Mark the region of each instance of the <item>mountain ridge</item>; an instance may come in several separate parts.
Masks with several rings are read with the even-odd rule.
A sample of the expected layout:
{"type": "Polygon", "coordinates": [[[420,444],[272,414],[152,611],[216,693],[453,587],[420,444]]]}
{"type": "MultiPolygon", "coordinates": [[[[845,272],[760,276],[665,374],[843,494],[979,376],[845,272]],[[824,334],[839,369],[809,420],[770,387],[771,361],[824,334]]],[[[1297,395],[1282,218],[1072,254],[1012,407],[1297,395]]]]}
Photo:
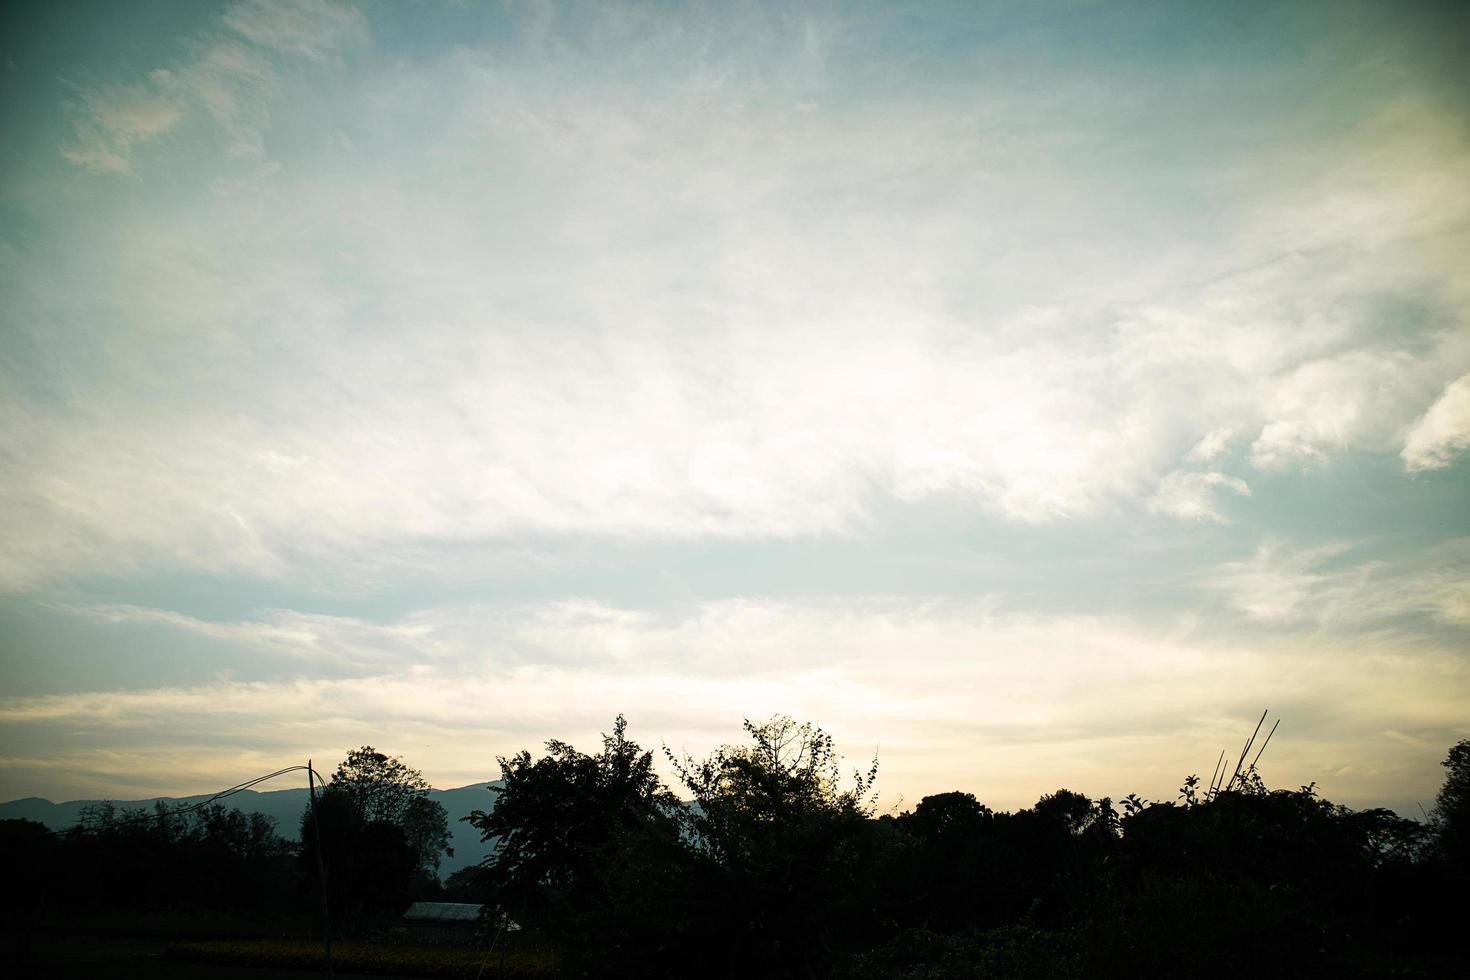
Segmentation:
{"type": "MultiPolygon", "coordinates": [[[[429,798],[444,805],[448,816],[453,855],[445,857],[440,866],[441,878],[480,861],[489,853],[490,846],[480,841],[478,831],[462,819],[475,810],[491,809],[495,796],[485,791],[500,784],[497,780],[444,789],[429,789],[429,798]]],[[[174,807],[195,805],[209,800],[214,794],[207,793],[180,797],[157,796],[131,800],[100,798],[54,802],[36,795],[0,803],[0,819],[24,819],[39,822],[55,832],[76,826],[85,807],[109,803],[118,808],[152,808],[158,801],[174,807]]],[[[242,790],[220,801],[220,805],[246,813],[259,812],[275,820],[278,833],[290,840],[299,840],[301,811],[308,805],[308,791],[304,786],[277,790],[242,790]]]]}

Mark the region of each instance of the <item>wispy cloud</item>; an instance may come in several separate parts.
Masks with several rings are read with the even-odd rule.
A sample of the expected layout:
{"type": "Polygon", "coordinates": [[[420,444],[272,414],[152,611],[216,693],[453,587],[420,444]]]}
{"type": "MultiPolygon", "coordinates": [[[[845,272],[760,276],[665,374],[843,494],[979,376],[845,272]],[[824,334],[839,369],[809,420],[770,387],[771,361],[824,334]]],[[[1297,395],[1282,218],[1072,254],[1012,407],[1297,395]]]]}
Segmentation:
{"type": "MultiPolygon", "coordinates": [[[[860,42],[820,19],[805,26],[754,16],[738,45],[679,55],[678,38],[719,35],[719,19],[691,14],[663,25],[609,9],[593,19],[628,45],[611,50],[578,30],[535,55],[467,47],[348,80],[358,106],[351,141],[311,147],[330,175],[220,182],[209,204],[166,226],[211,273],[208,335],[134,341],[111,386],[76,401],[61,419],[14,404],[13,494],[46,519],[21,524],[10,586],[71,573],[80,559],[120,569],[148,560],[285,575],[297,553],[392,555],[406,540],[506,538],[521,534],[770,538],[856,532],[882,502],[954,500],[1022,524],[1098,518],[1143,508],[1189,520],[1219,520],[1219,491],[1239,493],[1251,476],[1235,458],[1180,471],[1180,453],[1205,439],[1213,456],[1242,449],[1251,468],[1279,470],[1398,450],[1404,429],[1470,360],[1450,255],[1463,232],[1467,194],[1423,198],[1466,158],[1465,138],[1412,98],[1329,135],[1309,155],[1351,161],[1324,174],[1280,147],[1203,165],[1203,179],[1231,196],[1199,223],[1209,237],[1162,261],[1159,242],[1116,237],[1123,215],[1092,184],[1136,191],[1127,173],[1064,168],[1067,116],[1048,129],[1039,95],[1019,90],[962,107],[914,94],[862,108],[824,108],[828,71],[807,55],[860,42]],[[1435,313],[1385,332],[1378,310],[1409,290],[1435,313]],[[155,366],[188,363],[196,383],[154,377],[155,366]],[[58,505],[55,487],[71,487],[87,502],[58,505]],[[411,119],[418,135],[406,146],[394,134],[411,119]]],[[[271,58],[321,59],[364,38],[363,18],[328,4],[239,4],[223,17],[227,35],[171,76],[179,99],[208,108],[236,155],[260,157],[269,106],[293,99],[271,58]]],[[[130,265],[130,321],[175,322],[185,286],[194,305],[200,280],[164,263],[130,265]]],[[[1166,216],[1155,233],[1172,242],[1179,231],[1166,216]]]]}
{"type": "MultiPolygon", "coordinates": [[[[1147,49],[1126,5],[954,7],[915,19],[887,5],[793,12],[782,4],[405,6],[247,0],[201,13],[184,36],[137,40],[126,67],[100,57],[66,107],[50,92],[17,119],[15,221],[0,233],[0,516],[0,591],[87,610],[54,630],[168,636],[174,649],[204,650],[190,671],[159,667],[105,711],[106,691],[6,701],[14,732],[97,774],[156,763],[172,702],[190,740],[188,769],[371,740],[379,722],[405,746],[437,746],[432,771],[480,779],[489,753],[597,729],[616,709],[642,713],[655,736],[712,746],[743,713],[800,712],[884,744],[908,788],[974,785],[954,774],[981,757],[1020,798],[1027,774],[1102,771],[1101,745],[1139,747],[1138,786],[1179,776],[1168,733],[1217,735],[1266,702],[1302,717],[1303,761],[1360,751],[1402,777],[1410,739],[1439,740],[1464,701],[1465,521],[1452,492],[1464,477],[1470,362],[1470,133],[1420,20],[1389,37],[1367,36],[1351,3],[1310,18],[1245,18],[1217,43],[1194,12],[1153,11],[1149,37],[1191,40],[1147,49]],[[1383,519],[1381,539],[1323,548],[1321,526],[1334,508],[1383,519]],[[1025,614],[1015,596],[974,597],[1040,566],[1068,569],[1025,614]],[[835,569],[851,558],[886,570],[878,589],[972,600],[862,600],[875,576],[835,569]],[[391,621],[319,614],[382,598],[391,621]],[[194,685],[236,662],[258,682],[194,685]],[[487,594],[551,596],[526,605],[477,601],[487,594]],[[56,119],[74,124],[58,161],[56,119]]],[[[78,687],[38,655],[34,690],[78,687]]]]}
{"type": "Polygon", "coordinates": [[[74,613],[99,622],[111,624],[144,624],[161,626],[229,642],[245,649],[282,656],[320,668],[343,666],[366,668],[386,661],[412,659],[409,650],[422,655],[429,652],[415,642],[422,633],[411,624],[381,626],[355,619],[302,613],[288,610],[274,610],[255,621],[227,622],[204,620],[172,611],[125,605],[100,605],[74,608],[74,613]]]}
{"type": "MultiPolygon", "coordinates": [[[[276,755],[306,750],[330,758],[363,741],[403,747],[441,786],[493,776],[493,757],[554,737],[589,739],[618,711],[628,712],[642,740],[703,751],[735,736],[740,717],[783,711],[821,722],[837,733],[852,758],[879,751],[889,792],[917,793],[964,787],[998,804],[1021,805],[1068,779],[1091,791],[1167,793],[1239,728],[1257,706],[1272,705],[1295,730],[1274,747],[1270,776],[1285,784],[1317,778],[1333,765],[1317,739],[1354,731],[1364,766],[1383,765],[1381,776],[1353,784],[1354,792],[1403,793],[1419,762],[1414,747],[1370,733],[1417,731],[1442,741],[1456,728],[1470,677],[1454,657],[1427,649],[1412,657],[1339,644],[1225,646],[1179,623],[1158,630],[1118,617],[1042,617],[998,613],[986,603],[939,603],[892,599],[803,603],[748,599],[707,604],[674,616],[584,602],[424,611],[387,627],[324,618],[311,636],[283,634],[273,620],[255,626],[273,643],[300,643],[303,653],[364,640],[381,644],[383,668],[369,676],[2,699],[0,723],[13,739],[63,726],[72,733],[69,766],[102,782],[106,771],[138,769],[167,744],[187,758],[181,773],[248,768],[276,755]],[[1330,724],[1315,715],[1324,698],[1339,707],[1330,724]]],[[[167,614],[100,610],[98,615],[151,615],[182,630],[198,630],[199,623],[167,614]]],[[[199,787],[160,779],[150,792],[199,787]]],[[[237,623],[228,629],[245,644],[257,642],[237,623]]]]}
{"type": "Polygon", "coordinates": [[[352,6],[327,0],[245,0],[229,7],[224,14],[224,25],[251,42],[272,49],[321,61],[333,56],[342,49],[365,42],[367,34],[366,21],[361,12],[352,6]]]}
{"type": "Polygon", "coordinates": [[[1416,422],[1406,438],[1401,454],[1405,466],[1411,473],[1447,467],[1460,455],[1470,448],[1470,373],[1451,383],[1423,416],[1416,422]]]}
{"type": "Polygon", "coordinates": [[[356,8],[326,0],[243,0],[224,9],[221,29],[197,42],[204,50],[197,58],[150,71],[144,84],[107,85],[86,89],[74,114],[72,139],[62,146],[62,156],[78,166],[96,173],[131,174],[134,148],[171,129],[189,108],[202,108],[218,126],[229,156],[263,158],[265,134],[269,127],[271,106],[281,95],[281,83],[271,55],[282,54],[323,62],[345,48],[366,43],[366,21],[356,8]]]}
{"type": "Polygon", "coordinates": [[[1470,539],[1450,540],[1417,557],[1412,566],[1371,559],[1355,559],[1347,543],[1300,548],[1278,541],[1262,544],[1248,560],[1225,563],[1204,576],[1205,585],[1221,594],[1227,603],[1255,620],[1276,623],[1314,623],[1332,627],[1386,625],[1401,617],[1428,617],[1441,623],[1462,627],[1470,623],[1470,539]]]}
{"type": "Polygon", "coordinates": [[[1220,490],[1243,496],[1250,496],[1250,488],[1244,480],[1214,471],[1197,471],[1175,470],[1163,478],[1148,503],[1149,509],[1183,519],[1212,521],[1225,524],[1226,519],[1219,508],[1216,497],[1220,490]]]}
{"type": "Polygon", "coordinates": [[[258,158],[265,155],[265,136],[270,124],[270,108],[281,92],[278,74],[269,56],[258,48],[226,37],[212,44],[198,60],[180,69],[170,77],[180,98],[200,107],[212,118],[222,136],[226,153],[235,157],[258,158]]]}
{"type": "MultiPolygon", "coordinates": [[[[810,147],[849,137],[819,121],[791,150],[772,145],[709,160],[702,141],[655,127],[637,155],[616,148],[604,107],[559,122],[561,149],[545,144],[544,121],[512,103],[491,119],[507,152],[560,169],[557,198],[521,242],[486,234],[479,214],[503,211],[512,225],[533,220],[523,200],[476,181],[446,179],[441,189],[410,194],[337,181],[229,188],[196,220],[144,236],[150,254],[174,235],[189,262],[130,261],[127,314],[133,323],[189,323],[189,310],[209,309],[197,329],[135,336],[112,366],[114,384],[84,393],[61,415],[11,402],[6,483],[11,520],[8,586],[23,587],[82,569],[125,569],[146,561],[283,576],[302,555],[388,562],[411,541],[508,539],[524,534],[752,538],[855,533],[882,501],[954,500],[1023,524],[1098,518],[1143,506],[1186,519],[1216,519],[1218,494],[1250,483],[1233,454],[1245,450],[1251,466],[1278,470],[1359,453],[1395,453],[1401,434],[1470,359],[1469,333],[1406,324],[1401,344],[1384,345],[1370,309],[1334,284],[1377,258],[1331,253],[1269,263],[1150,305],[1026,307],[962,320],[933,292],[894,291],[876,269],[950,264],[938,251],[918,262],[883,203],[845,206],[830,226],[794,223],[810,147]],[[719,262],[686,261],[658,224],[679,220],[725,235],[719,262]],[[672,198],[657,191],[679,169],[732,189],[769,185],[761,205],[719,194],[672,198]],[[1188,446],[1207,444],[1215,475],[1174,475],[1188,446]],[[823,256],[856,248],[854,267],[839,273],[823,256]],[[1315,308],[1325,290],[1338,312],[1329,318],[1315,308]],[[602,155],[595,173],[576,162],[602,155]]],[[[941,244],[970,218],[959,213],[928,219],[941,244]]],[[[730,136],[703,114],[686,119],[716,143],[730,136]]]]}
{"type": "Polygon", "coordinates": [[[157,91],[168,73],[156,73],[150,84],[103,87],[82,93],[79,104],[74,111],[73,136],[62,148],[62,155],[75,165],[97,173],[130,174],[132,147],[170,130],[180,117],[183,109],[157,91]]]}

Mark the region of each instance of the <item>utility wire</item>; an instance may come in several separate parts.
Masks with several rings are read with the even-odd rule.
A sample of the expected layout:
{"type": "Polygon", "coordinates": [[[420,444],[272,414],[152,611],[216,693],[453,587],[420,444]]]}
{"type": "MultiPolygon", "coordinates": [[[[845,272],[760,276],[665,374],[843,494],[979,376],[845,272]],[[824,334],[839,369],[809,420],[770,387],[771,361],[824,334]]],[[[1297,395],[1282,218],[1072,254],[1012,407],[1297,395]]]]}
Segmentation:
{"type": "MultiPolygon", "coordinates": [[[[318,874],[322,892],[323,918],[323,936],[326,968],[329,980],[334,974],[331,944],[331,918],[327,895],[326,874],[322,853],[319,822],[316,817],[316,795],[312,777],[327,783],[309,762],[305,765],[293,765],[246,781],[221,791],[201,802],[169,811],[117,821],[111,821],[95,827],[87,827],[79,823],[68,832],[74,833],[89,832],[100,833],[129,825],[157,822],[162,823],[169,818],[189,814],[269,780],[289,773],[304,771],[308,773],[309,793],[313,827],[315,832],[318,874]]],[[[155,806],[163,801],[155,800],[155,806]]]]}
{"type": "Polygon", "coordinates": [[[115,821],[110,821],[97,827],[86,827],[79,823],[68,832],[102,832],[133,825],[156,822],[162,819],[184,815],[203,809],[220,800],[251,788],[261,783],[288,773],[300,771],[310,771],[320,780],[322,776],[308,765],[293,765],[246,781],[219,792],[199,803],[171,810],[161,814],[157,813],[115,821]]]}

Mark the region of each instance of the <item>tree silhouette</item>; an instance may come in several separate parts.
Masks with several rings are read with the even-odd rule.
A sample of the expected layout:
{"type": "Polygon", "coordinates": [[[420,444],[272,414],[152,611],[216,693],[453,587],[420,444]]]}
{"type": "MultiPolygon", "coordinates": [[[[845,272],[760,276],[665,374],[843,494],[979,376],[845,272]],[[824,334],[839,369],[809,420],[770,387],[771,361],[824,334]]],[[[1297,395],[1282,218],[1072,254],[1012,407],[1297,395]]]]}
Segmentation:
{"type": "Polygon", "coordinates": [[[1446,779],[1437,796],[1433,819],[1442,851],[1453,872],[1470,881],[1470,740],[1462,740],[1452,747],[1442,765],[1447,769],[1446,779]]]}
{"type": "Polygon", "coordinates": [[[703,761],[666,755],[692,799],[690,811],[691,841],[701,859],[701,887],[707,921],[701,931],[723,937],[723,969],[738,974],[803,977],[820,971],[829,958],[836,934],[858,921],[840,912],[858,892],[862,866],[857,857],[873,807],[877,759],[866,772],[853,772],[851,788],[842,788],[841,765],[831,736],[818,727],[778,715],[763,724],[743,722],[750,744],[725,746],[703,761]]]}
{"type": "Polygon", "coordinates": [[[593,958],[604,973],[621,963],[646,963],[654,946],[667,945],[675,927],[683,861],[680,839],[681,807],[653,770],[652,756],[626,737],[626,720],[619,714],[598,755],[584,754],[565,742],[549,740],[546,755],[534,761],[528,751],[499,761],[501,777],[493,810],[475,811],[465,819],[496,845],[470,886],[497,917],[511,917],[553,936],[571,959],[593,958]]]}
{"type": "Polygon", "coordinates": [[[437,871],[442,855],[454,853],[450,849],[447,813],[442,805],[428,798],[429,786],[420,771],[405,764],[400,757],[390,757],[368,746],[349,751],[346,759],[338,765],[330,782],[323,791],[323,797],[341,798],[355,813],[356,819],[365,825],[382,821],[400,829],[414,854],[419,868],[430,873],[437,871]]]}
{"type": "Polygon", "coordinates": [[[450,853],[447,814],[442,805],[428,798],[429,786],[419,771],[366,745],[348,753],[319,797],[316,807],[303,810],[301,825],[301,866],[315,877],[318,839],[326,869],[333,916],[340,928],[358,928],[374,915],[402,911],[417,892],[437,887],[434,876],[442,854],[450,853]]]}

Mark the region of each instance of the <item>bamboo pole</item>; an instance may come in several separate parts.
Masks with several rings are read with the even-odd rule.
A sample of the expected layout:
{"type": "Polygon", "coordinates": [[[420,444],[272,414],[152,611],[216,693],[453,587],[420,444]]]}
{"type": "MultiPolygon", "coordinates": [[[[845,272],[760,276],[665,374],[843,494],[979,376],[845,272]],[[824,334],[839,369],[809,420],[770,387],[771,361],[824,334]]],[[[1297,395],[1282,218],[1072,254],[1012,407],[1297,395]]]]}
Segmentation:
{"type": "Polygon", "coordinates": [[[1232,775],[1224,788],[1228,791],[1239,777],[1244,760],[1250,749],[1269,710],[1269,708],[1264,711],[1253,732],[1243,748],[1232,775]]]}
{"type": "Polygon", "coordinates": [[[1268,734],[1267,738],[1262,744],[1260,749],[1251,763],[1249,769],[1253,770],[1259,760],[1280,722],[1279,717],[1268,734]]]}
{"type": "Polygon", "coordinates": [[[1219,757],[1209,785],[1208,796],[1213,797],[1217,791],[1217,784],[1223,773],[1223,762],[1225,750],[1222,749],[1219,757]]]}

